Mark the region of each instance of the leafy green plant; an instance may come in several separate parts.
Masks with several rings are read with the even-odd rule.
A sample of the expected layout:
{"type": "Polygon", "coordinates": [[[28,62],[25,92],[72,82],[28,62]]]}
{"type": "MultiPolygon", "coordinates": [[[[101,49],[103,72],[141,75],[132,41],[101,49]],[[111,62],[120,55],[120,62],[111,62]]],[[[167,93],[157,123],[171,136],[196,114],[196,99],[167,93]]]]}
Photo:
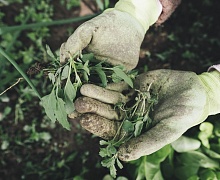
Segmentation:
{"type": "Polygon", "coordinates": [[[127,75],[126,75],[122,66],[108,67],[104,62],[99,62],[94,58],[93,54],[87,54],[83,55],[79,53],[74,56],[70,56],[69,60],[63,65],[59,65],[59,57],[56,57],[49,48],[47,45],[47,51],[50,56],[53,60],[54,69],[49,70],[48,78],[52,81],[53,87],[51,93],[47,95],[42,98],[42,104],[45,109],[46,113],[50,119],[54,122],[58,121],[64,128],[70,130],[70,126],[67,118],[68,114],[74,113],[74,101],[77,96],[78,91],[80,87],[81,87],[83,83],[89,83],[91,75],[98,75],[100,79],[101,84],[104,88],[106,86],[108,81],[112,78],[113,83],[116,79],[123,80],[128,83],[133,88],[133,84],[131,78],[127,75]]]}
{"type": "Polygon", "coordinates": [[[117,164],[117,166],[122,170],[123,166],[118,158],[117,148],[130,139],[139,136],[143,131],[147,131],[152,125],[152,121],[149,115],[154,105],[157,103],[158,99],[157,94],[150,94],[149,89],[150,91],[150,86],[149,88],[146,92],[142,92],[138,90],[136,90],[137,94],[135,98],[135,102],[133,106],[132,107],[128,107],[127,105],[123,103],[117,104],[115,108],[117,108],[124,112],[124,117],[120,127],[118,130],[117,134],[115,136],[112,140],[108,141],[101,140],[100,143],[101,146],[106,146],[101,148],[99,153],[102,158],[104,158],[104,160],[100,163],[105,167],[106,167],[110,169],[110,175],[115,178],[117,174],[115,165],[117,164]]]}
{"type": "Polygon", "coordinates": [[[180,180],[213,179],[217,180],[220,176],[220,166],[219,162],[220,156],[219,131],[220,127],[218,121],[212,122],[209,120],[199,125],[199,131],[192,137],[188,137],[184,135],[176,141],[166,146],[154,153],[148,156],[144,156],[139,159],[126,164],[126,169],[127,167],[132,179],[142,180],[140,179],[150,179],[154,180],[161,179],[176,179],[180,180]]]}
{"type": "Polygon", "coordinates": [[[156,152],[150,155],[139,158],[138,160],[132,161],[128,164],[128,169],[130,170],[132,178],[138,180],[146,179],[157,180],[163,180],[164,178],[163,173],[161,167],[161,163],[166,159],[172,158],[173,152],[174,152],[171,146],[170,145],[166,145],[166,146],[162,148],[156,152]]]}

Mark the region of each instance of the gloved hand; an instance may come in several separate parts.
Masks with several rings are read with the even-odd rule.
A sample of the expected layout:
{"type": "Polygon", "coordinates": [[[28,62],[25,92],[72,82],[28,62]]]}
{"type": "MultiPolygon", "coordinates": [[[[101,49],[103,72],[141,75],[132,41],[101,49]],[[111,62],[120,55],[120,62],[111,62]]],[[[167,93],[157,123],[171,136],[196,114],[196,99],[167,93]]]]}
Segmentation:
{"type": "Polygon", "coordinates": [[[159,18],[156,23],[158,25],[160,25],[166,21],[171,15],[175,10],[177,7],[181,2],[181,0],[160,0],[161,3],[163,8],[162,7],[162,12],[160,16],[159,17],[159,18]]]}
{"type": "MultiPolygon", "coordinates": [[[[150,92],[158,95],[158,104],[154,106],[151,117],[155,125],[151,129],[137,137],[129,140],[119,148],[119,158],[124,161],[128,161],[137,159],[142,156],[151,154],[166,145],[176,140],[185,132],[190,128],[202,122],[210,115],[220,113],[220,72],[216,71],[204,73],[200,75],[190,72],[167,70],[155,70],[140,75],[135,79],[134,88],[144,92],[150,87],[150,92]]],[[[84,97],[77,99],[75,106],[77,111],[84,114],[80,118],[82,126],[89,131],[97,135],[106,139],[111,139],[115,134],[120,124],[121,114],[115,111],[111,105],[120,102],[129,102],[129,95],[124,95],[121,93],[129,88],[124,84],[116,85],[112,85],[106,88],[99,87],[91,84],[82,85],[81,93],[84,97]]]]}
{"type": "Polygon", "coordinates": [[[158,18],[162,11],[162,7],[159,0],[120,0],[113,9],[108,9],[98,16],[84,23],[76,29],[76,31],[69,37],[67,41],[61,45],[60,52],[60,57],[61,63],[65,61],[69,56],[79,52],[85,48],[90,52],[93,53],[96,58],[100,60],[105,60],[112,65],[116,65],[123,64],[127,70],[133,69],[138,63],[140,47],[146,32],[149,27],[156,22],[158,18]]]}

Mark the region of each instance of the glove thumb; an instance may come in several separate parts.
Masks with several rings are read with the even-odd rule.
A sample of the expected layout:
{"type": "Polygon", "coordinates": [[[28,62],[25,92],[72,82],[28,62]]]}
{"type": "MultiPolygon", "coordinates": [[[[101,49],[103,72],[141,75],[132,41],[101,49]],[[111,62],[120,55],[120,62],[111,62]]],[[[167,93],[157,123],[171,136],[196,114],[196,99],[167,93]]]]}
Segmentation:
{"type": "Polygon", "coordinates": [[[78,27],[74,33],[68,38],[67,42],[66,42],[61,45],[60,52],[60,62],[63,63],[67,60],[66,59],[70,57],[70,55],[74,55],[76,53],[81,51],[86,47],[87,47],[91,40],[93,35],[93,31],[95,31],[95,25],[94,27],[92,23],[87,22],[85,25],[85,23],[78,27]]]}

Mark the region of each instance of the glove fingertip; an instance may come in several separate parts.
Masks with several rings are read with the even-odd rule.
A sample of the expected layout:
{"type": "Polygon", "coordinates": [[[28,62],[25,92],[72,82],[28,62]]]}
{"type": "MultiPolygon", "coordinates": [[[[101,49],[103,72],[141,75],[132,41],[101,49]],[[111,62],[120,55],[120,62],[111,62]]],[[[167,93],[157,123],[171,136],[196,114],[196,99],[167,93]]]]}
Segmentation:
{"type": "Polygon", "coordinates": [[[78,116],[79,118],[81,114],[79,112],[75,111],[73,112],[67,116],[71,119],[76,119],[78,116]]]}
{"type": "Polygon", "coordinates": [[[67,59],[66,55],[66,51],[65,44],[67,43],[62,43],[61,47],[60,48],[60,63],[62,64],[66,62],[66,57],[67,59]]]}
{"type": "Polygon", "coordinates": [[[93,134],[97,135],[97,136],[107,140],[112,139],[115,135],[118,127],[116,122],[112,121],[109,120],[100,116],[93,114],[85,114],[81,116],[81,118],[80,122],[81,126],[93,134]]]}
{"type": "Polygon", "coordinates": [[[118,158],[123,161],[126,162],[133,160],[139,159],[135,157],[132,155],[132,149],[130,148],[128,143],[125,144],[123,144],[119,149],[118,154],[118,158]]]}

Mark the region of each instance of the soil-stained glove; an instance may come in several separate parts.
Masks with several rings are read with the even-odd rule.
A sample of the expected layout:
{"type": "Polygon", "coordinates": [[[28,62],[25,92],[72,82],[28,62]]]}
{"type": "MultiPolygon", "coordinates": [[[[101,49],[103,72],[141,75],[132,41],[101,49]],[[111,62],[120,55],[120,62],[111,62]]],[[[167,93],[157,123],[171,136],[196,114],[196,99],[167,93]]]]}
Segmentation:
{"type": "Polygon", "coordinates": [[[162,12],[159,18],[156,23],[158,25],[162,24],[163,23],[168,19],[178,6],[181,2],[181,0],[160,0],[161,3],[163,8],[162,11],[162,12]]]}
{"type": "Polygon", "coordinates": [[[76,29],[76,31],[69,37],[67,41],[61,45],[60,52],[60,57],[61,63],[63,62],[72,55],[86,48],[89,52],[94,53],[95,57],[100,60],[105,60],[112,65],[116,65],[123,64],[127,70],[133,69],[138,63],[140,47],[143,40],[145,34],[150,25],[154,24],[157,20],[162,11],[162,6],[158,0],[120,0],[115,6],[114,8],[108,9],[98,16],[84,23],[76,29]]]}
{"type": "MultiPolygon", "coordinates": [[[[166,145],[176,140],[185,132],[190,128],[201,123],[210,115],[220,113],[220,72],[216,71],[204,73],[200,75],[190,72],[167,70],[155,70],[138,76],[135,81],[134,88],[144,92],[150,88],[150,93],[158,93],[158,104],[155,105],[151,115],[154,125],[151,129],[137,137],[130,140],[124,144],[119,149],[119,158],[124,161],[128,161],[137,159],[142,156],[151,154],[166,145]]],[[[123,95],[121,92],[129,87],[125,86],[108,87],[106,89],[93,85],[88,84],[81,87],[81,91],[82,95],[87,96],[78,99],[75,104],[77,111],[84,114],[80,117],[82,126],[91,132],[101,137],[108,139],[114,136],[120,123],[120,114],[113,109],[111,105],[120,102],[126,102],[129,100],[129,96],[123,95]]]]}

